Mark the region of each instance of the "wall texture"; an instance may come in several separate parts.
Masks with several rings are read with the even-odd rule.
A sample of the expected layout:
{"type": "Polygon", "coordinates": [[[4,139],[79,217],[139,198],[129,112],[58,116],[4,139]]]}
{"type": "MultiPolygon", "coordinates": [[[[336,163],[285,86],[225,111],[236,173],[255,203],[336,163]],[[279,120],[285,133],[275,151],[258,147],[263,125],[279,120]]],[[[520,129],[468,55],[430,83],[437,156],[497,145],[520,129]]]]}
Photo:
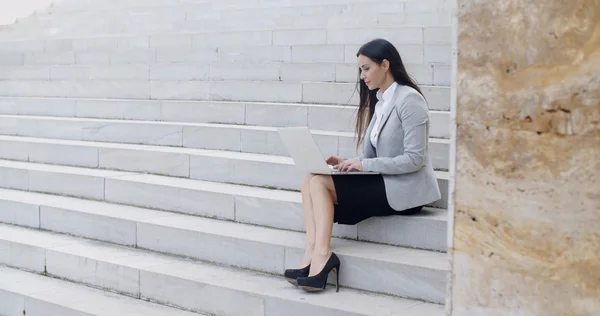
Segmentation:
{"type": "Polygon", "coordinates": [[[451,309],[452,315],[570,315],[598,315],[600,311],[600,0],[502,0],[458,0],[458,69],[457,73],[455,202],[453,247],[451,251],[453,263],[451,309]]]}

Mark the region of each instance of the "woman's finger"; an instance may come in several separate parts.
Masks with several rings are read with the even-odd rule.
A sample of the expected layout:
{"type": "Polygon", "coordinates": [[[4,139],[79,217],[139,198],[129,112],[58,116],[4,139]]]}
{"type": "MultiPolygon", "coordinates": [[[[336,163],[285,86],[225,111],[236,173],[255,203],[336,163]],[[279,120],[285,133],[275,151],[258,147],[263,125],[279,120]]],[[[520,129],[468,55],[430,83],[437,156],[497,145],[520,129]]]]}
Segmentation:
{"type": "Polygon", "coordinates": [[[342,171],[348,171],[350,170],[353,163],[351,161],[349,162],[344,165],[344,170],[342,171]]]}
{"type": "Polygon", "coordinates": [[[344,163],[343,161],[340,165],[340,171],[345,171],[348,163],[346,160],[344,163]]]}
{"type": "Polygon", "coordinates": [[[357,164],[358,163],[354,162],[349,166],[349,170],[357,169],[357,164]]]}

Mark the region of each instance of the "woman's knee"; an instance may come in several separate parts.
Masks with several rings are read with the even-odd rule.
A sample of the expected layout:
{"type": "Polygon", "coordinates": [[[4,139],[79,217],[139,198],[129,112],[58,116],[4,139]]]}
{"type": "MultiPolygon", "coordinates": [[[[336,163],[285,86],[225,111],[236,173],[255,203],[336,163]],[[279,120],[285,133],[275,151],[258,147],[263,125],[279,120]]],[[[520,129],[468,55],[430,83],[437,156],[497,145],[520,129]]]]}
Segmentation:
{"type": "Polygon", "coordinates": [[[310,190],[312,196],[325,193],[329,195],[334,203],[337,204],[337,195],[333,181],[332,177],[328,175],[316,175],[311,179],[310,184],[310,190]]]}
{"type": "Polygon", "coordinates": [[[331,191],[333,190],[333,182],[331,176],[323,175],[314,175],[310,180],[310,189],[312,193],[318,192],[331,191]]]}
{"type": "Polygon", "coordinates": [[[313,174],[309,174],[305,176],[304,177],[302,181],[301,189],[303,192],[310,193],[310,186],[311,180],[316,176],[313,174]]]}

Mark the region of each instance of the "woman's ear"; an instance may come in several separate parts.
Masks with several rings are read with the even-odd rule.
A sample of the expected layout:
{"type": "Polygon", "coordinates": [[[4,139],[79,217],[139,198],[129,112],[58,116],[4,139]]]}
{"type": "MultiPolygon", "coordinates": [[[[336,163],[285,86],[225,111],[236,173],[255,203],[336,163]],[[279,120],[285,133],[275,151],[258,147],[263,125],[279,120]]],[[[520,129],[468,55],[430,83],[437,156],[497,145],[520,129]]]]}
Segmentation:
{"type": "Polygon", "coordinates": [[[390,68],[390,64],[388,60],[386,59],[385,58],[382,62],[382,67],[383,67],[385,72],[387,72],[390,68]]]}

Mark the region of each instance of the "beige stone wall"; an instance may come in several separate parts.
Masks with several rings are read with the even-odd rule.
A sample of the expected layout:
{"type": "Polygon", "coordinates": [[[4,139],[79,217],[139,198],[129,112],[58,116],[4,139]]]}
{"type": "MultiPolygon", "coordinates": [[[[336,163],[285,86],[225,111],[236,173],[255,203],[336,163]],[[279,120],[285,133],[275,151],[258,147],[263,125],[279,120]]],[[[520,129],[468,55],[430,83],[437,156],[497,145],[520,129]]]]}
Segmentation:
{"type": "Polygon", "coordinates": [[[457,75],[455,203],[452,260],[451,313],[456,316],[473,315],[541,315],[600,315],[600,0],[458,0],[458,71],[457,75]]]}

